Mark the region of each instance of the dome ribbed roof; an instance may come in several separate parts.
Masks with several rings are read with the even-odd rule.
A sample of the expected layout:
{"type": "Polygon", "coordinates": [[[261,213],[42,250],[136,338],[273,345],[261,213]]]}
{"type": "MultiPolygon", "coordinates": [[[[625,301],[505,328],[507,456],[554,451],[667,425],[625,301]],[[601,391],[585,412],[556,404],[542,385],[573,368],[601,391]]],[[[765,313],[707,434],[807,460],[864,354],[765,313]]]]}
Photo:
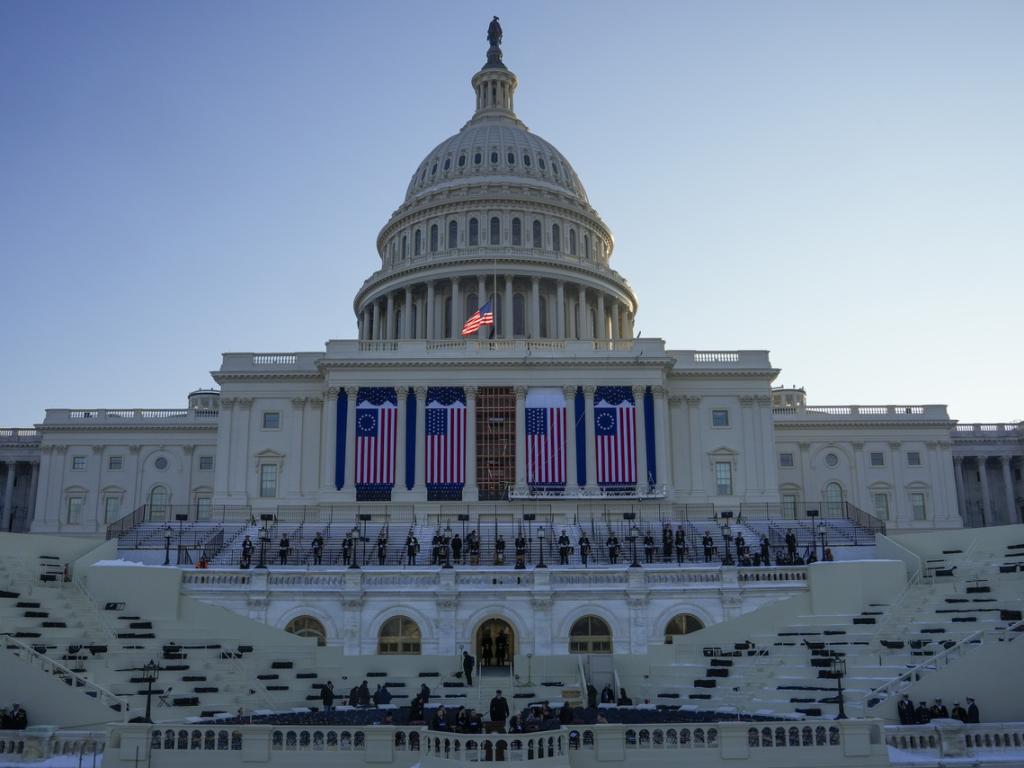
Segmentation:
{"type": "Polygon", "coordinates": [[[430,152],[418,167],[408,186],[405,201],[410,202],[421,195],[469,183],[526,184],[572,195],[585,204],[590,204],[584,188],[571,164],[553,145],[531,132],[513,117],[492,117],[469,122],[461,131],[442,142],[430,152]]]}

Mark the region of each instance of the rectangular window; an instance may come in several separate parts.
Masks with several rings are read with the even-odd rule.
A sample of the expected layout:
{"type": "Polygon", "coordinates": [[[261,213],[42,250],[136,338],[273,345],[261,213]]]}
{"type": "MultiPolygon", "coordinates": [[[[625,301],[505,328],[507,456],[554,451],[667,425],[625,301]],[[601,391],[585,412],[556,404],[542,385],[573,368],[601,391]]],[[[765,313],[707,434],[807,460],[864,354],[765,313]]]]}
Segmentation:
{"type": "Polygon", "coordinates": [[[104,504],[105,522],[109,523],[117,520],[120,516],[121,501],[119,497],[106,497],[104,504]]]}
{"type": "Polygon", "coordinates": [[[725,409],[714,409],[712,412],[712,423],[713,427],[729,427],[729,412],[725,409]]]}
{"type": "Polygon", "coordinates": [[[733,491],[732,476],[732,464],[729,462],[715,462],[715,472],[717,495],[724,496],[732,495],[733,491]]]}
{"type": "Polygon", "coordinates": [[[870,452],[870,460],[871,466],[875,467],[879,467],[884,466],[884,456],[882,452],[870,452]]]}
{"type": "Polygon", "coordinates": [[[73,456],[71,469],[75,471],[82,471],[86,469],[86,456],[73,456]]]}
{"type": "Polygon", "coordinates": [[[108,470],[115,471],[119,471],[123,469],[123,457],[118,455],[113,455],[108,458],[108,470]]]}
{"type": "Polygon", "coordinates": [[[782,497],[782,504],[784,516],[792,518],[795,518],[797,510],[797,496],[793,494],[784,494],[782,497]]]}
{"type": "Polygon", "coordinates": [[[922,462],[920,452],[915,451],[907,452],[907,460],[909,466],[921,466],[922,462]]]}
{"type": "Polygon", "coordinates": [[[260,496],[266,498],[272,498],[277,496],[277,490],[278,466],[274,464],[265,464],[260,466],[260,496]]]}
{"type": "Polygon", "coordinates": [[[782,453],[779,455],[780,467],[794,467],[794,457],[792,453],[782,453]]]}
{"type": "Polygon", "coordinates": [[[881,492],[877,493],[873,493],[872,497],[875,517],[881,520],[888,520],[889,514],[889,507],[888,494],[881,492]]]}
{"type": "Polygon", "coordinates": [[[913,520],[926,520],[926,508],[925,493],[911,493],[911,499],[913,515],[913,520]]]}
{"type": "Polygon", "coordinates": [[[263,429],[280,429],[280,412],[264,412],[262,416],[262,425],[263,429]]]}
{"type": "Polygon", "coordinates": [[[211,497],[199,497],[196,502],[197,514],[197,519],[202,520],[206,520],[210,518],[212,507],[211,497]]]}
{"type": "Polygon", "coordinates": [[[84,497],[80,496],[68,497],[67,506],[67,523],[74,525],[81,523],[81,515],[84,504],[84,497]]]}
{"type": "Polygon", "coordinates": [[[199,459],[199,470],[204,471],[212,471],[214,468],[214,456],[201,456],[199,459]]]}

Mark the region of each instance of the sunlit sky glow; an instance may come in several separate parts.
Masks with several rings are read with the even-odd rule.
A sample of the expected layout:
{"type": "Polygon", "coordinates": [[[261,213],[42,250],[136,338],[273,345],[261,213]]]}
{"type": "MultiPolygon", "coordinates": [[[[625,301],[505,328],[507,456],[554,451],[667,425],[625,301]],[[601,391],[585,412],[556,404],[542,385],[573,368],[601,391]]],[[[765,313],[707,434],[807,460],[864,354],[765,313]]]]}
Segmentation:
{"type": "Polygon", "coordinates": [[[570,159],[617,242],[612,265],[628,278],[641,300],[637,327],[645,337],[662,336],[671,349],[770,349],[781,383],[806,386],[815,404],[944,403],[963,422],[1021,419],[1024,258],[1024,2],[817,2],[385,2],[177,0],[173,2],[6,0],[0,4],[0,290],[6,325],[0,393],[0,427],[41,422],[46,407],[183,407],[188,390],[209,384],[222,352],[319,350],[326,339],[355,336],[352,295],[376,265],[375,240],[425,153],[464,124],[474,105],[469,79],[484,61],[486,26],[493,12],[503,20],[505,62],[519,77],[517,114],[570,159]]]}

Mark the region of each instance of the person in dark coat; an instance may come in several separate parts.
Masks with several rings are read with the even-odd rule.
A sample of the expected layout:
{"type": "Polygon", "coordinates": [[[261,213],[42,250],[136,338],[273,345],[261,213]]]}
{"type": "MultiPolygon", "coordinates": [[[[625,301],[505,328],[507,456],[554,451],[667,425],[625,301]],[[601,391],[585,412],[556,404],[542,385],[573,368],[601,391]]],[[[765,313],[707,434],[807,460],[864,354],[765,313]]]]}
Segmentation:
{"type": "Polygon", "coordinates": [[[608,683],[604,688],[601,693],[601,703],[615,703],[615,695],[612,686],[608,683]]]}
{"type": "Polygon", "coordinates": [[[332,710],[335,697],[334,687],[332,681],[328,681],[320,690],[322,704],[324,711],[330,711],[332,710]]]}
{"type": "Polygon", "coordinates": [[[318,532],[313,539],[311,547],[313,560],[313,565],[321,565],[325,543],[322,533],[318,532]]]}
{"type": "Polygon", "coordinates": [[[588,708],[592,709],[596,708],[598,701],[598,693],[596,688],[589,681],[587,684],[587,704],[588,708]]]}
{"type": "Polygon", "coordinates": [[[475,664],[475,659],[468,653],[470,652],[464,650],[463,653],[462,665],[466,680],[467,685],[472,685],[472,674],[475,664]]]}
{"type": "Polygon", "coordinates": [[[287,565],[290,546],[290,540],[287,534],[283,534],[279,543],[279,560],[281,565],[287,565]]]}
{"type": "Polygon", "coordinates": [[[480,645],[480,650],[482,658],[482,666],[487,667],[491,666],[491,660],[493,656],[493,641],[489,633],[483,636],[480,645]]]}
{"type": "Polygon", "coordinates": [[[508,653],[508,635],[501,629],[495,639],[495,654],[497,666],[505,666],[508,653]]]}
{"type": "Polygon", "coordinates": [[[918,724],[926,724],[930,722],[931,717],[930,710],[925,701],[921,701],[915,711],[915,722],[918,724]]]}
{"type": "Polygon", "coordinates": [[[735,543],[737,559],[743,559],[747,553],[747,549],[745,539],[741,533],[737,533],[735,539],[735,543]]]}
{"type": "Polygon", "coordinates": [[[914,706],[908,694],[904,694],[897,704],[898,715],[901,725],[907,725],[914,724],[915,720],[915,715],[914,706]]]}
{"type": "Polygon", "coordinates": [[[462,558],[463,540],[457,532],[451,540],[451,547],[452,557],[455,563],[461,564],[462,558]]]}
{"type": "Polygon", "coordinates": [[[673,549],[673,536],[671,526],[670,524],[665,524],[662,531],[662,561],[666,563],[671,561],[673,549]]]}
{"type": "Polygon", "coordinates": [[[495,565],[503,565],[505,561],[505,555],[506,543],[502,535],[499,533],[494,545],[495,557],[495,565]]]}
{"type": "Polygon", "coordinates": [[[418,694],[412,701],[410,705],[408,719],[410,725],[422,722],[424,718],[424,701],[418,694]]]}
{"type": "Polygon", "coordinates": [[[785,542],[787,550],[787,554],[791,564],[795,561],[797,548],[797,539],[795,534],[792,529],[788,529],[785,538],[785,542]]]}
{"type": "Polygon", "coordinates": [[[410,532],[407,537],[406,543],[407,565],[412,566],[416,565],[416,558],[419,548],[419,544],[418,540],[414,534],[410,532]]]}
{"type": "Polygon", "coordinates": [[[617,538],[613,532],[606,541],[606,545],[608,552],[609,562],[612,564],[617,564],[619,551],[619,543],[617,538]]]}
{"type": "Polygon", "coordinates": [[[251,567],[251,561],[254,550],[254,545],[251,540],[250,536],[246,535],[242,545],[240,565],[241,569],[247,569],[251,567]]]}
{"type": "Polygon", "coordinates": [[[685,531],[681,525],[676,531],[674,540],[675,544],[676,562],[680,564],[684,563],[686,550],[685,537],[685,531]]]}
{"type": "Polygon", "coordinates": [[[708,531],[705,532],[702,538],[702,543],[705,563],[711,562],[714,551],[714,544],[713,539],[708,531]]]}
{"type": "Polygon", "coordinates": [[[510,711],[508,701],[504,698],[500,689],[496,691],[494,698],[490,700],[489,711],[490,721],[495,723],[500,722],[502,726],[502,731],[504,731],[504,727],[510,711]]]}
{"type": "Polygon", "coordinates": [[[562,565],[568,565],[571,548],[571,542],[565,530],[563,530],[558,540],[560,563],[562,565]]]}
{"type": "Polygon", "coordinates": [[[585,567],[587,566],[592,547],[588,537],[586,533],[582,533],[578,541],[578,546],[582,563],[585,567]]]}
{"type": "Polygon", "coordinates": [[[377,548],[378,565],[381,566],[385,565],[387,552],[388,541],[388,537],[386,532],[383,529],[379,534],[376,542],[377,548]]]}
{"type": "Polygon", "coordinates": [[[954,702],[954,704],[951,713],[951,717],[965,723],[967,722],[968,714],[966,710],[961,706],[959,702],[954,702]]]}
{"type": "Polygon", "coordinates": [[[424,683],[422,683],[418,694],[424,705],[428,703],[430,698],[431,693],[429,687],[424,683]]]}
{"type": "Polygon", "coordinates": [[[371,703],[371,694],[369,690],[367,681],[365,679],[359,687],[358,694],[359,706],[369,707],[371,703]]]}
{"type": "Polygon", "coordinates": [[[943,718],[949,718],[949,713],[947,707],[943,705],[941,699],[936,699],[930,710],[930,715],[932,719],[943,718]]]}
{"type": "Polygon", "coordinates": [[[649,565],[653,563],[656,549],[655,541],[653,536],[649,530],[648,530],[644,537],[643,544],[644,542],[644,549],[646,561],[649,565]]]}
{"type": "Polygon", "coordinates": [[[354,540],[352,532],[350,530],[345,536],[342,543],[342,560],[344,565],[350,565],[352,560],[354,545],[354,540]]]}
{"type": "Polygon", "coordinates": [[[760,543],[760,550],[762,565],[770,565],[770,544],[767,536],[762,536],[760,543]]]}
{"type": "Polygon", "coordinates": [[[967,696],[967,723],[980,723],[980,714],[979,709],[973,698],[967,696]]]}

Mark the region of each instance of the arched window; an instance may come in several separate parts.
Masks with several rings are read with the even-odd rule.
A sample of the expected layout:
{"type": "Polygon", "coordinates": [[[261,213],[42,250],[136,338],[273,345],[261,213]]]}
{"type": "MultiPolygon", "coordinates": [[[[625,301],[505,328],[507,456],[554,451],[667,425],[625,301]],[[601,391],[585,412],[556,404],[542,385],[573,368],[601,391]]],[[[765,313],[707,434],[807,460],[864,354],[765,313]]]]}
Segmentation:
{"type": "Polygon", "coordinates": [[[493,217],[490,219],[489,230],[490,237],[489,241],[491,245],[498,245],[500,241],[500,221],[498,217],[493,217]]]}
{"type": "Polygon", "coordinates": [[[170,503],[170,494],[167,488],[162,485],[157,485],[151,491],[149,497],[149,511],[151,519],[165,519],[169,511],[170,503]]]}
{"type": "Polygon", "coordinates": [[[450,220],[448,227],[448,235],[447,248],[452,249],[457,247],[458,237],[458,223],[454,220],[450,220]]]}
{"type": "MultiPolygon", "coordinates": [[[[497,151],[492,151],[490,155],[490,162],[493,164],[497,164],[499,161],[499,156],[497,151]]],[[[493,99],[493,93],[492,96],[493,99]]]]}
{"type": "Polygon", "coordinates": [[[534,220],[532,227],[532,233],[533,247],[538,248],[542,248],[542,226],[540,220],[534,220]]]}
{"type": "Polygon", "coordinates": [[[540,326],[539,331],[538,338],[547,338],[549,335],[548,331],[547,300],[543,295],[539,297],[539,322],[540,326]]]}
{"type": "Polygon", "coordinates": [[[452,300],[450,296],[445,298],[444,305],[444,317],[443,338],[451,338],[452,310],[452,300]]]}
{"type": "Polygon", "coordinates": [[[573,625],[570,631],[569,648],[570,653],[578,654],[593,653],[612,653],[612,641],[611,630],[605,621],[595,616],[586,616],[577,620],[573,625]]]}
{"type": "Polygon", "coordinates": [[[516,161],[516,157],[514,152],[509,151],[507,154],[507,160],[509,165],[515,165],[516,161]]]}
{"type": "Polygon", "coordinates": [[[544,157],[540,156],[538,159],[538,163],[541,170],[545,170],[546,168],[546,163],[544,157]]]}
{"type": "Polygon", "coordinates": [[[668,623],[665,630],[665,643],[671,643],[674,636],[689,634],[700,630],[704,628],[703,622],[693,615],[684,613],[676,615],[668,623]]]}
{"type": "Polygon", "coordinates": [[[395,318],[394,327],[391,334],[392,338],[397,339],[403,338],[402,331],[403,310],[399,307],[395,312],[395,318]]]}
{"type": "Polygon", "coordinates": [[[512,219],[512,245],[517,246],[522,246],[522,224],[520,219],[517,217],[512,219]]]}
{"type": "Polygon", "coordinates": [[[523,294],[517,292],[513,297],[513,335],[516,337],[524,337],[526,333],[525,304],[525,300],[523,294]]]}
{"type": "Polygon", "coordinates": [[[466,162],[466,155],[461,153],[458,159],[458,167],[461,168],[465,166],[466,162]]]}
{"type": "Polygon", "coordinates": [[[401,259],[406,259],[408,251],[408,247],[407,236],[403,235],[402,239],[401,250],[401,259]]]}
{"type": "Polygon", "coordinates": [[[589,235],[585,234],[584,237],[584,254],[585,258],[589,260],[591,256],[590,240],[589,235]]]}
{"type": "Polygon", "coordinates": [[[556,223],[552,225],[552,249],[558,253],[561,249],[561,232],[560,225],[556,223]]]}
{"type": "Polygon", "coordinates": [[[825,489],[825,499],[827,512],[830,516],[840,514],[842,510],[842,505],[844,500],[842,486],[836,482],[829,482],[825,489]]]}
{"type": "Polygon", "coordinates": [[[413,253],[414,257],[421,255],[422,245],[422,234],[421,230],[417,229],[414,234],[414,251],[413,253]]]}
{"type": "Polygon", "coordinates": [[[430,252],[437,252],[439,245],[439,230],[437,224],[432,224],[430,231],[430,252]]]}
{"type": "Polygon", "coordinates": [[[569,251],[571,255],[577,255],[577,241],[576,232],[574,228],[570,228],[569,233],[569,251]]]}
{"type": "Polygon", "coordinates": [[[476,165],[480,165],[482,161],[482,155],[479,151],[474,154],[474,164],[476,165]]]}
{"type": "Polygon", "coordinates": [[[378,643],[378,654],[394,655],[398,654],[411,655],[417,655],[421,653],[421,634],[420,629],[414,621],[404,616],[395,616],[384,623],[380,629],[378,643]]]}
{"type": "Polygon", "coordinates": [[[471,218],[469,221],[469,246],[475,246],[479,244],[479,226],[477,218],[471,218]]]}
{"type": "Polygon", "coordinates": [[[529,154],[528,153],[523,155],[523,162],[524,166],[529,167],[531,166],[531,158],[529,154]]]}
{"type": "Polygon", "coordinates": [[[302,637],[312,637],[316,638],[318,646],[322,646],[326,645],[326,632],[322,623],[313,617],[303,615],[292,619],[285,627],[286,632],[302,637]]]}

